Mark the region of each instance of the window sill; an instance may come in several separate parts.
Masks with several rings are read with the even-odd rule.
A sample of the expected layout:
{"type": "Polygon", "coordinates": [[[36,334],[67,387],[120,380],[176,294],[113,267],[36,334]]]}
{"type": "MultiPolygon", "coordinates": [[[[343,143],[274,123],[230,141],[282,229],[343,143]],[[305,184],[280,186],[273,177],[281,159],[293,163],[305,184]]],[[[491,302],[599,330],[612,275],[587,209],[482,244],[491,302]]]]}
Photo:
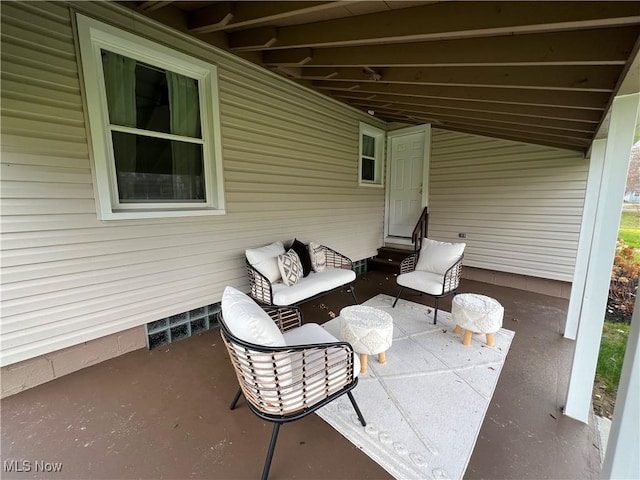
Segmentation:
{"type": "Polygon", "coordinates": [[[195,209],[193,210],[135,210],[119,211],[101,212],[100,219],[109,221],[118,220],[141,219],[148,218],[164,218],[187,217],[199,216],[222,215],[227,214],[225,209],[195,209]]]}

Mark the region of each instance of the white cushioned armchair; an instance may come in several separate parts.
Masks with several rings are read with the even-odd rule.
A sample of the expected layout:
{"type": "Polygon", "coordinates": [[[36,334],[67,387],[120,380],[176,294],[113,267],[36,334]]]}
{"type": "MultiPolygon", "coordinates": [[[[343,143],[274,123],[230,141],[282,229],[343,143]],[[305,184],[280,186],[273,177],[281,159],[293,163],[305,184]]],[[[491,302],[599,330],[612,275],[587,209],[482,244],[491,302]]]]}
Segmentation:
{"type": "Polygon", "coordinates": [[[440,298],[457,293],[462,267],[463,254],[466,243],[450,243],[437,241],[424,237],[420,251],[413,254],[403,260],[400,266],[400,273],[396,279],[400,289],[393,304],[395,306],[402,292],[406,288],[435,297],[434,325],[436,323],[438,310],[438,302],[440,298]]]}
{"type": "Polygon", "coordinates": [[[357,384],[360,362],[349,343],[339,341],[318,324],[312,323],[302,324],[302,314],[297,307],[286,307],[260,306],[245,294],[231,287],[227,287],[222,297],[222,310],[219,319],[222,339],[228,351],[240,388],[233,399],[230,408],[234,409],[241,395],[244,396],[251,411],[261,419],[275,423],[262,475],[263,480],[267,479],[280,425],[302,418],[344,394],[348,396],[362,425],[367,426],[351,391],[357,384]]]}

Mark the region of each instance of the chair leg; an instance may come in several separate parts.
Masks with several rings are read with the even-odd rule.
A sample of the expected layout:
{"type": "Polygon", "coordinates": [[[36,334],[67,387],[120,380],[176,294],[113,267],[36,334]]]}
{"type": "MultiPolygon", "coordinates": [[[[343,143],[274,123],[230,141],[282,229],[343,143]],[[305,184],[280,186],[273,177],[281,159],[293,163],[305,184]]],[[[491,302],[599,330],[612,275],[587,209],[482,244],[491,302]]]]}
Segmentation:
{"type": "Polygon", "coordinates": [[[347,392],[347,393],[350,400],[354,409],[356,412],[360,422],[364,428],[366,426],[366,422],[363,417],[361,412],[351,392],[347,392]]]}
{"type": "Polygon", "coordinates": [[[242,390],[239,388],[232,401],[230,405],[230,409],[232,410],[235,409],[237,403],[242,393],[242,390]]]}
{"type": "Polygon", "coordinates": [[[261,480],[267,480],[275,447],[277,439],[280,426],[280,423],[274,423],[274,426],[270,443],[262,475],[261,480]]]}
{"type": "Polygon", "coordinates": [[[396,306],[397,302],[400,297],[401,294],[403,290],[403,287],[401,287],[392,306],[393,309],[396,306]]]}
{"type": "Polygon", "coordinates": [[[359,304],[359,303],[356,296],[355,291],[354,285],[351,285],[350,288],[352,295],[354,299],[356,305],[359,304]]]}
{"type": "Polygon", "coordinates": [[[438,310],[438,306],[439,298],[437,297],[435,297],[435,305],[434,320],[433,324],[435,325],[436,323],[438,310]]]}

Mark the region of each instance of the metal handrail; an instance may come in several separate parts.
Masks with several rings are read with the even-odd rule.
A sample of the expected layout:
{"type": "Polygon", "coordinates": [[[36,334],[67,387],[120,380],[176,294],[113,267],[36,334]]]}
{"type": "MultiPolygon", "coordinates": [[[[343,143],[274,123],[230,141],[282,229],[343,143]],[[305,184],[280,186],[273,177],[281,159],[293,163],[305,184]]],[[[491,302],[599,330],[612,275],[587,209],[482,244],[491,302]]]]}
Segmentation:
{"type": "Polygon", "coordinates": [[[424,207],[417,223],[412,233],[412,241],[414,245],[414,252],[419,251],[421,247],[422,239],[428,237],[428,207],[424,207]]]}

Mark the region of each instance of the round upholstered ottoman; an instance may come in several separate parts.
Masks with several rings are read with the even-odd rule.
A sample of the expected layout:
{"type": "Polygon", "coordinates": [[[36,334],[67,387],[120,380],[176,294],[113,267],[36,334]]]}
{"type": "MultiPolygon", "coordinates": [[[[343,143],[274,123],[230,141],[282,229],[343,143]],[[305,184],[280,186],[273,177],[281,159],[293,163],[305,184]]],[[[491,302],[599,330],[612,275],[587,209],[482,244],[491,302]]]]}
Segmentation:
{"type": "Polygon", "coordinates": [[[367,373],[368,355],[377,354],[380,363],[386,363],[386,351],[391,347],[393,332],[393,320],[390,314],[382,310],[367,306],[356,305],[342,308],[340,315],[342,320],[341,327],[341,339],[351,344],[355,352],[360,354],[361,366],[361,373],[367,373]]]}
{"type": "Polygon", "coordinates": [[[465,331],[463,341],[463,345],[470,345],[473,333],[479,333],[486,334],[486,343],[490,346],[494,346],[494,333],[498,331],[502,326],[504,311],[503,306],[496,300],[490,297],[478,294],[467,293],[457,295],[453,298],[451,311],[452,319],[456,325],[454,332],[459,333],[463,330],[465,331]]]}

